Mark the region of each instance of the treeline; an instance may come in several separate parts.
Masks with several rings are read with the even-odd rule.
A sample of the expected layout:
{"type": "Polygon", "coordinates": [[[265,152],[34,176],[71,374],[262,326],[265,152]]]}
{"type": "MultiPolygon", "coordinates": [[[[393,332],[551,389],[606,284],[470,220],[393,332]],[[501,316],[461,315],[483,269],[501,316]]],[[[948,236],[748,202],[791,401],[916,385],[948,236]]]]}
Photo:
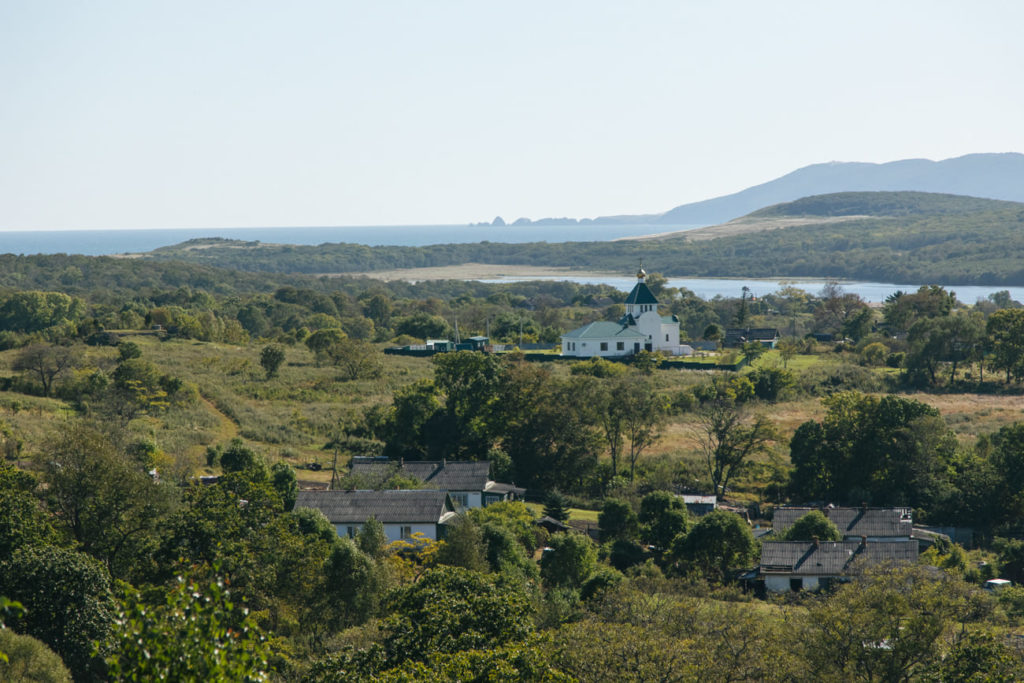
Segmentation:
{"type": "Polygon", "coordinates": [[[873,217],[834,223],[812,224],[693,242],[684,236],[669,239],[592,242],[502,244],[489,242],[412,247],[329,244],[314,246],[243,246],[232,241],[202,240],[202,248],[189,248],[189,243],[153,251],[146,260],[179,260],[231,268],[278,273],[337,273],[450,265],[474,262],[511,265],[535,265],[621,272],[624,263],[644,262],[649,268],[670,276],[783,278],[790,277],[861,279],[902,283],[938,283],[1024,286],[1024,271],[1018,255],[1024,252],[1024,208],[1014,203],[915,193],[846,193],[808,199],[768,210],[764,217],[823,215],[868,215],[873,217]],[[888,210],[900,215],[890,218],[888,210]]]}

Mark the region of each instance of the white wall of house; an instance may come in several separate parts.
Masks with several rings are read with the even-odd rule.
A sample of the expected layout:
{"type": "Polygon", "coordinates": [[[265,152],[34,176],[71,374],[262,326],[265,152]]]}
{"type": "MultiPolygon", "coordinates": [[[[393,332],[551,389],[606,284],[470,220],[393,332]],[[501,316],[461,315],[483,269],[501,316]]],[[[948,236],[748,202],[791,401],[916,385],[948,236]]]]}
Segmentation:
{"type": "Polygon", "coordinates": [[[562,355],[578,357],[613,357],[627,355],[634,352],[634,342],[640,342],[643,349],[643,342],[635,338],[626,340],[613,338],[603,339],[597,338],[583,340],[573,339],[562,339],[562,355]]]}
{"type": "Polygon", "coordinates": [[[801,590],[816,591],[819,587],[819,579],[822,577],[814,576],[767,575],[765,578],[765,587],[767,591],[777,593],[790,592],[792,589],[790,579],[802,579],[801,590]]]}
{"type": "Polygon", "coordinates": [[[478,491],[449,491],[448,493],[456,507],[457,510],[468,509],[482,507],[483,503],[482,498],[482,492],[478,491]]]}
{"type": "MultiPolygon", "coordinates": [[[[383,525],[385,533],[389,542],[400,540],[418,533],[422,533],[427,538],[433,540],[438,540],[437,528],[438,524],[395,524],[385,523],[383,525]],[[403,533],[407,531],[407,536],[403,533]]],[[[359,533],[362,528],[363,524],[337,524],[336,529],[339,536],[347,538],[359,533]]]]}

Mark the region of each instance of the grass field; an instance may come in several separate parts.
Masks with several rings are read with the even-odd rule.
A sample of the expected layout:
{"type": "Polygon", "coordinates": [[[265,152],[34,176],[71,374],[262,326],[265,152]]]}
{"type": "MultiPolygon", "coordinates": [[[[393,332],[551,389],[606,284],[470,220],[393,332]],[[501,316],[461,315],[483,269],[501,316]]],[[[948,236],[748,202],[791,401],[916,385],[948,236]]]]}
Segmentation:
{"type": "MultiPolygon", "coordinates": [[[[142,348],[143,357],[162,371],[197,386],[199,401],[132,421],[131,429],[138,437],[152,440],[184,468],[205,472],[205,447],[240,437],[272,461],[283,459],[294,465],[320,464],[322,471],[302,471],[299,478],[309,482],[329,482],[333,454],[323,449],[344,423],[373,406],[390,401],[395,390],[433,374],[429,358],[381,355],[382,373],[375,379],[343,381],[335,367],[319,367],[311,353],[303,346],[286,347],[286,360],[277,377],[267,379],[258,361],[261,345],[238,346],[173,339],[164,341],[149,335],[130,338],[142,348]]],[[[1020,396],[912,393],[905,396],[936,406],[964,445],[1024,418],[1024,400],[1020,396]]],[[[706,468],[699,451],[700,423],[696,413],[681,413],[665,424],[662,437],[643,454],[641,464],[657,469],[663,481],[699,486],[706,468]]],[[[736,495],[757,497],[772,472],[788,466],[788,440],[800,423],[822,417],[825,411],[820,398],[801,396],[775,404],[750,403],[750,411],[767,414],[779,433],[770,453],[757,459],[747,475],[736,482],[736,495]]],[[[77,415],[73,407],[62,400],[0,390],[0,417],[28,455],[41,452],[47,436],[60,429],[61,422],[77,415]]],[[[672,395],[719,374],[676,370],[652,374],[657,390],[672,395]]],[[[109,373],[117,364],[117,350],[110,347],[86,347],[84,369],[101,368],[109,373]]],[[[793,373],[841,364],[843,360],[831,354],[797,356],[787,363],[793,373]]],[[[770,350],[755,361],[755,367],[782,367],[780,353],[770,350]]],[[[0,377],[14,375],[10,368],[17,350],[0,352],[0,377]]],[[[556,375],[568,374],[569,364],[547,364],[556,375]]],[[[577,511],[578,518],[596,520],[596,511],[577,511]]],[[[886,367],[872,372],[893,372],[886,367]]]]}

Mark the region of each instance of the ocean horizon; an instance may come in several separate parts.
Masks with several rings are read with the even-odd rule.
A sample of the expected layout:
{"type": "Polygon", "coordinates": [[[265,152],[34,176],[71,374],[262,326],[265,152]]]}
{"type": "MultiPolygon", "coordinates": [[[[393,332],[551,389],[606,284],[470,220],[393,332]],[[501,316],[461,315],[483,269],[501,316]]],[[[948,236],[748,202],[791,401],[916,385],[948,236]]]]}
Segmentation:
{"type": "Polygon", "coordinates": [[[459,244],[485,242],[512,243],[537,242],[604,241],[661,233],[694,229],[703,225],[673,225],[633,224],[533,225],[500,226],[481,225],[434,225],[382,226],[203,228],[0,231],[0,252],[25,255],[46,254],[112,255],[144,252],[198,238],[220,238],[281,244],[316,245],[327,243],[349,243],[373,246],[423,246],[435,244],[459,244]]]}

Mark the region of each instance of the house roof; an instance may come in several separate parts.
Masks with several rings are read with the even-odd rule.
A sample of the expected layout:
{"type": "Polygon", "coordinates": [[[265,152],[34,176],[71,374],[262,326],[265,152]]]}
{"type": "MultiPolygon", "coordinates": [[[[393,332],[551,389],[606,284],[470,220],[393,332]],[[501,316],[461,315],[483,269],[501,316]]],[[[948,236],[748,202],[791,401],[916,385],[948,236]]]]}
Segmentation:
{"type": "Polygon", "coordinates": [[[747,341],[752,341],[773,340],[778,338],[779,334],[777,328],[727,328],[725,335],[725,340],[730,341],[743,339],[747,341]]]}
{"type": "Polygon", "coordinates": [[[490,480],[490,461],[419,461],[391,462],[376,460],[362,460],[353,458],[351,465],[351,473],[372,478],[380,477],[381,482],[397,470],[404,475],[414,477],[430,487],[450,491],[484,491],[490,480]]]}
{"type": "Polygon", "coordinates": [[[717,495],[705,495],[683,494],[679,496],[683,500],[684,504],[693,505],[699,504],[712,505],[717,505],[717,495]]]}
{"type": "Polygon", "coordinates": [[[781,507],[774,510],[773,527],[776,534],[784,534],[796,520],[813,510],[819,510],[835,524],[843,536],[893,537],[910,538],[913,526],[912,515],[910,508],[815,507],[781,507]]]}
{"type": "Polygon", "coordinates": [[[425,490],[342,491],[298,491],[295,507],[320,509],[332,524],[365,523],[371,516],[383,523],[422,523],[435,524],[441,522],[443,517],[454,510],[446,491],[425,490]]]}
{"type": "Polygon", "coordinates": [[[634,338],[646,340],[646,336],[628,326],[617,323],[602,321],[597,321],[581,327],[562,335],[563,338],[578,339],[634,338]]]}
{"type": "Polygon", "coordinates": [[[904,541],[863,543],[858,541],[822,542],[776,542],[763,542],[759,569],[762,574],[808,575],[829,576],[857,573],[864,567],[893,563],[915,563],[918,555],[918,544],[904,541]]]}
{"type": "Polygon", "coordinates": [[[625,304],[658,304],[658,301],[647,285],[642,281],[638,281],[625,300],[625,304]]]}

